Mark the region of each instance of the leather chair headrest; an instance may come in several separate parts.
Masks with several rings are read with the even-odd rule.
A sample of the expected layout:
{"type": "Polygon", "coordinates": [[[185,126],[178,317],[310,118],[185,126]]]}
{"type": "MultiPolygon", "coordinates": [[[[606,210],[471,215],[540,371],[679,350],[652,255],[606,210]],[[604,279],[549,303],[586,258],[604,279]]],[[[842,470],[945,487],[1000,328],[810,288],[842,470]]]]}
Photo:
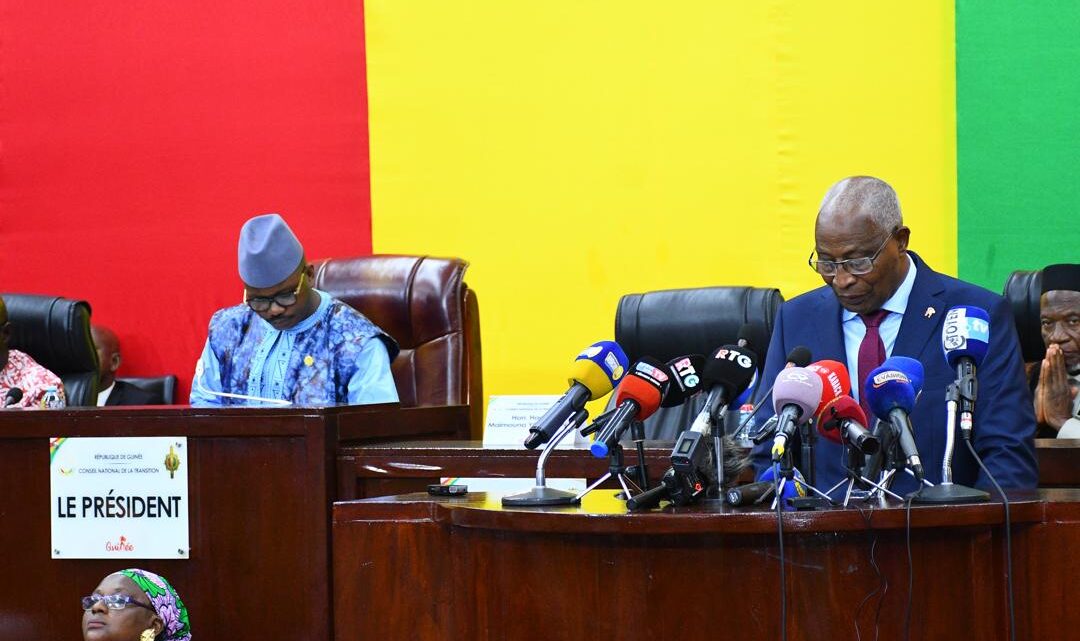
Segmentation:
{"type": "Polygon", "coordinates": [[[29,354],[40,364],[58,375],[71,372],[98,372],[98,358],[90,332],[91,307],[87,302],[52,296],[24,294],[3,294],[12,330],[9,346],[29,354]]]}
{"type": "MultiPolygon", "coordinates": [[[[744,323],[755,322],[764,326],[766,337],[771,336],[775,317],[783,298],[778,289],[745,287],[708,287],[706,288],[662,290],[640,294],[628,294],[621,298],[616,312],[615,339],[626,352],[631,361],[646,355],[664,361],[683,355],[697,353],[707,355],[717,347],[735,342],[744,323]]],[[[759,364],[763,365],[768,347],[767,338],[765,344],[750,346],[759,355],[759,364]]]]}
{"type": "Polygon", "coordinates": [[[1018,270],[1011,273],[1005,284],[1003,295],[1011,305],[1024,361],[1031,362],[1042,360],[1045,355],[1045,345],[1041,333],[1041,313],[1040,309],[1041,287],[1041,271],[1028,271],[1018,270]]]}

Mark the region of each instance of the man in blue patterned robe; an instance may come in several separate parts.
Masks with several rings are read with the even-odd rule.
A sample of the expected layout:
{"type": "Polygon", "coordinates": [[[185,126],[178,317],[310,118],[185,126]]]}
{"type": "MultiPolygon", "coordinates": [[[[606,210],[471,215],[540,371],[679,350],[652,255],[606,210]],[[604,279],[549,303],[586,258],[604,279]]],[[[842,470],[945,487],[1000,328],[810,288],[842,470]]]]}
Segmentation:
{"type": "Polygon", "coordinates": [[[399,351],[396,342],[361,313],[311,286],[313,267],[306,262],[301,244],[283,219],[277,214],[268,214],[249,219],[242,228],[238,250],[239,273],[245,287],[244,303],[217,311],[211,319],[208,338],[196,368],[190,399],[192,406],[255,405],[293,404],[302,405],[363,404],[399,401],[389,365],[399,351]]]}

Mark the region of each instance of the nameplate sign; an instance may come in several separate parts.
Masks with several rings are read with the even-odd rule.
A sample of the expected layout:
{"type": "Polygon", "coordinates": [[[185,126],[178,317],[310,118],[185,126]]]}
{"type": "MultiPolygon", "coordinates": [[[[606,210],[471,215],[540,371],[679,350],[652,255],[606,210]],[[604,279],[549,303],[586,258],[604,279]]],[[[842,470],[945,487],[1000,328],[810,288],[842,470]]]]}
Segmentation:
{"type": "Polygon", "coordinates": [[[61,438],[50,438],[51,532],[52,558],[185,559],[189,557],[189,514],[187,437],[169,437],[61,438]]]}
{"type": "MultiPolygon", "coordinates": [[[[483,437],[483,446],[488,447],[519,447],[524,449],[524,442],[529,434],[529,428],[537,422],[561,397],[560,395],[492,395],[489,400],[487,411],[487,417],[483,437]]],[[[576,432],[566,436],[558,445],[558,449],[571,449],[575,447],[576,432]]],[[[578,443],[577,447],[587,447],[587,440],[583,445],[578,443]]]]}

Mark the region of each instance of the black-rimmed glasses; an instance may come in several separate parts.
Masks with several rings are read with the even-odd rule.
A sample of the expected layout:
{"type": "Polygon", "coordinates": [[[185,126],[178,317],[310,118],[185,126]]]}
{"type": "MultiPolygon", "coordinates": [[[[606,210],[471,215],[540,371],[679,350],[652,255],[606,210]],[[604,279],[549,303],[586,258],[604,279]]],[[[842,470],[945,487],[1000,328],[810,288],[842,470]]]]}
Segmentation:
{"type": "Polygon", "coordinates": [[[262,312],[269,310],[271,305],[275,303],[281,307],[286,308],[296,303],[300,292],[303,285],[306,272],[301,272],[301,276],[295,291],[278,294],[272,297],[248,297],[245,289],[244,301],[253,311],[262,312]]]}

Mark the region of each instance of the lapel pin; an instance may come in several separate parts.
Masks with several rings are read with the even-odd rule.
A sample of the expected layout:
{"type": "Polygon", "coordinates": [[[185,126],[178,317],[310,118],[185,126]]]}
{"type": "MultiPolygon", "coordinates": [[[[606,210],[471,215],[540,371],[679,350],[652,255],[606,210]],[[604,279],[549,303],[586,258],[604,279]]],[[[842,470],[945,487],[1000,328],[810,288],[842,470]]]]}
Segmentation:
{"type": "Polygon", "coordinates": [[[924,317],[928,319],[933,317],[936,312],[936,310],[932,307],[927,307],[924,313],[924,317]]]}

